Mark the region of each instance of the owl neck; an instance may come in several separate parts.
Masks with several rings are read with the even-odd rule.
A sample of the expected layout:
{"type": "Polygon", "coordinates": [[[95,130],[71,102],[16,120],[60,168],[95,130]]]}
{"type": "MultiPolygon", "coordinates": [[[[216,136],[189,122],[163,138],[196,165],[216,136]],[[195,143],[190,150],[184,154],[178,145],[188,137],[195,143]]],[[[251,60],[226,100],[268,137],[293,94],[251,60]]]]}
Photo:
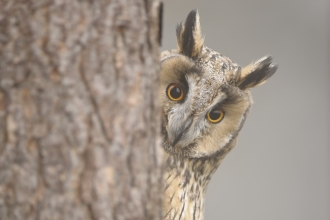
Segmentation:
{"type": "Polygon", "coordinates": [[[197,158],[183,158],[175,155],[171,155],[166,152],[166,166],[163,178],[165,183],[163,206],[163,210],[164,220],[204,220],[204,199],[207,186],[212,175],[221,162],[222,157],[218,157],[203,159],[197,158]]]}

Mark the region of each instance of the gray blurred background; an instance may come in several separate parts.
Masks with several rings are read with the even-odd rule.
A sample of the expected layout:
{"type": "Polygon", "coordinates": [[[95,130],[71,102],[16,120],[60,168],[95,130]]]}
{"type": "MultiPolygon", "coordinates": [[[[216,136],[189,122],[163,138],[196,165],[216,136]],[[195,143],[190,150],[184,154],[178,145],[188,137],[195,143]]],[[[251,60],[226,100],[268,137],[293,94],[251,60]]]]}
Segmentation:
{"type": "Polygon", "coordinates": [[[226,158],[213,177],[209,186],[206,199],[206,220],[293,220],[330,220],[330,0],[281,0],[273,1],[251,0],[166,0],[164,4],[163,50],[175,48],[175,28],[177,23],[185,19],[190,10],[197,8],[200,14],[202,29],[205,36],[205,45],[229,57],[234,61],[244,66],[256,59],[271,53],[279,66],[277,73],[265,84],[252,90],[255,103],[241,132],[238,144],[226,158]]]}

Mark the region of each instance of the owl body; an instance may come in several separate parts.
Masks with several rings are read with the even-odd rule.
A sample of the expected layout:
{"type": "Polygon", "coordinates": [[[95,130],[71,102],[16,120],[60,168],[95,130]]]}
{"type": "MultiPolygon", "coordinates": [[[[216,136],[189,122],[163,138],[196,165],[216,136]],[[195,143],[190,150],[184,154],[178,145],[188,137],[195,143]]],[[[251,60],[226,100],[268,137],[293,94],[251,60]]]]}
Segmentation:
{"type": "Polygon", "coordinates": [[[161,55],[161,65],[159,95],[163,110],[163,147],[166,153],[166,164],[164,176],[165,183],[163,208],[164,214],[164,219],[203,219],[204,197],[207,185],[212,175],[219,165],[226,154],[235,146],[238,134],[243,125],[253,100],[248,89],[264,83],[277,69],[270,56],[266,56],[243,68],[226,57],[205,46],[201,31],[198,12],[194,10],[189,13],[185,22],[178,25],[176,32],[178,49],[170,51],[164,51],[161,55]]]}

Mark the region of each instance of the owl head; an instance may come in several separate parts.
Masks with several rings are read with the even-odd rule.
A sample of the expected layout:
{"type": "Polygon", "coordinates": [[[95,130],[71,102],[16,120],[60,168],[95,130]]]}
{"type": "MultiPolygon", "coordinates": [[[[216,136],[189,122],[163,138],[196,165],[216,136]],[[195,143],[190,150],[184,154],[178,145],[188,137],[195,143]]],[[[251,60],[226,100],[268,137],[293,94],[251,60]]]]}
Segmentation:
{"type": "Polygon", "coordinates": [[[211,157],[215,155],[224,155],[235,145],[238,134],[243,125],[251,105],[252,100],[249,89],[262,84],[276,72],[277,66],[272,62],[272,56],[266,56],[243,68],[226,57],[205,46],[197,10],[193,10],[188,15],[185,22],[178,25],[176,31],[178,49],[170,51],[164,51],[161,55],[161,65],[159,94],[163,110],[163,145],[167,152],[183,157],[194,158],[211,157]]]}

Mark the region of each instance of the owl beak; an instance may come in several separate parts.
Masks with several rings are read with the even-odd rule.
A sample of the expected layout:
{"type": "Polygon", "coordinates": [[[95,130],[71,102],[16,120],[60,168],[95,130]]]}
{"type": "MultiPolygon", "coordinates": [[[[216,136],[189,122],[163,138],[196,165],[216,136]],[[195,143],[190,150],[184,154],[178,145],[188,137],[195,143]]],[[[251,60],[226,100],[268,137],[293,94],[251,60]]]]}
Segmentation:
{"type": "Polygon", "coordinates": [[[191,126],[193,121],[190,117],[189,119],[188,119],[184,122],[179,130],[179,131],[176,135],[172,144],[173,147],[177,144],[186,132],[191,126]]]}

